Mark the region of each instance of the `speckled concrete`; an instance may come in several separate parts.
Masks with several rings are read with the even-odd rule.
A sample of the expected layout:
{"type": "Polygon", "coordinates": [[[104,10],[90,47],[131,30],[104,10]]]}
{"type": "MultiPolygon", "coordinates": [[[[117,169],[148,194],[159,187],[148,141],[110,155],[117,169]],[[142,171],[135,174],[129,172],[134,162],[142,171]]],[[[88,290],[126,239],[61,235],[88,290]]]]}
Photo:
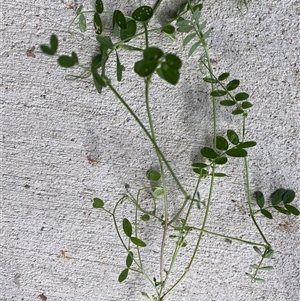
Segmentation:
{"type": "MultiPolygon", "coordinates": [[[[68,34],[67,28],[75,13],[66,0],[3,1],[0,5],[2,11],[1,34],[1,155],[2,162],[1,199],[1,276],[0,301],[30,301],[37,300],[60,301],[141,300],[140,290],[149,291],[148,285],[137,275],[131,274],[127,282],[119,284],[116,279],[124,266],[125,254],[116,236],[111,219],[102,212],[92,209],[91,199],[98,195],[111,207],[125,191],[124,184],[129,183],[133,193],[145,183],[145,170],[158,164],[150,144],[122,106],[108,90],[98,95],[90,80],[75,82],[65,81],[66,71],[58,67],[55,60],[40,53],[38,45],[46,42],[53,31],[59,36],[61,53],[68,53],[75,48],[81,61],[88,62],[97,44],[91,40],[82,40],[68,34]],[[36,50],[32,53],[26,51],[34,46],[36,50]]],[[[248,92],[254,105],[249,114],[247,137],[258,141],[258,146],[249,151],[251,190],[261,189],[268,196],[277,187],[293,188],[300,196],[299,154],[300,80],[300,4],[298,0],[276,0],[253,1],[248,13],[242,17],[236,8],[234,0],[216,1],[206,0],[203,17],[213,29],[210,40],[212,62],[217,74],[226,71],[240,79],[242,89],[248,92]]],[[[299,219],[274,214],[275,220],[258,219],[276,252],[271,262],[275,269],[263,274],[266,284],[252,283],[244,274],[257,259],[253,248],[206,236],[191,270],[184,282],[165,300],[210,301],[298,301],[300,275],[299,219]]],[[[154,77],[151,92],[151,102],[159,144],[188,191],[191,191],[196,180],[189,167],[201,147],[211,142],[211,106],[207,87],[201,80],[196,54],[189,59],[181,47],[158,35],[152,35],[151,44],[179,54],[185,60],[180,81],[176,89],[154,77]]],[[[233,160],[224,169],[229,177],[217,180],[208,229],[256,241],[260,239],[247,215],[241,160],[233,160]]],[[[138,55],[127,56],[120,52],[120,59],[126,70],[124,83],[115,84],[142,119],[146,120],[141,79],[130,72],[138,55]]],[[[162,236],[160,226],[145,226],[142,234],[149,246],[144,252],[146,266],[157,278],[158,250],[157,240],[162,236]]],[[[218,117],[221,135],[228,128],[240,128],[240,118],[232,118],[226,108],[221,108],[218,117]]],[[[119,5],[129,14],[138,5],[155,3],[131,0],[119,5]]],[[[171,13],[170,8],[173,1],[166,1],[157,20],[161,22],[171,13]]],[[[172,212],[183,200],[175,195],[169,205],[172,212]]],[[[184,254],[175,273],[179,275],[187,260],[184,254]]],[[[106,8],[118,9],[117,1],[107,1],[106,8]]],[[[118,216],[130,216],[131,207],[127,206],[118,216]]],[[[204,182],[200,190],[204,198],[207,194],[207,187],[204,182]]],[[[112,60],[108,71],[113,74],[115,64],[112,60]]],[[[90,1],[85,1],[85,7],[91,7],[90,1]]],[[[300,208],[299,196],[295,204],[300,208]]]]}

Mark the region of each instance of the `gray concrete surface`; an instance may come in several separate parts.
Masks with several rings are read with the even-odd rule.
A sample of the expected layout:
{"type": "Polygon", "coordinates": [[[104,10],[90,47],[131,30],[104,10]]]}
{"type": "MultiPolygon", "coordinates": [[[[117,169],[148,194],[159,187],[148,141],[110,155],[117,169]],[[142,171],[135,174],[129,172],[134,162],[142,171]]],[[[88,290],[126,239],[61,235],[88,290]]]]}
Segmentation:
{"type": "MultiPolygon", "coordinates": [[[[75,13],[64,0],[6,1],[1,2],[1,125],[2,129],[1,150],[1,284],[0,301],[67,300],[106,300],[141,300],[140,290],[147,291],[148,287],[139,276],[131,274],[127,282],[119,285],[117,278],[124,265],[125,255],[114,232],[111,220],[102,212],[92,209],[91,199],[96,196],[102,197],[110,207],[125,192],[124,184],[129,182],[133,192],[144,184],[144,172],[157,163],[149,143],[124,109],[108,91],[99,96],[90,81],[72,82],[65,80],[66,71],[58,67],[55,60],[41,54],[37,46],[46,42],[53,31],[58,34],[61,44],[61,54],[76,48],[80,59],[88,61],[95,43],[91,41],[79,41],[68,34],[67,27],[75,13]],[[27,56],[25,51],[36,46],[35,57],[27,56]]],[[[300,67],[300,3],[296,0],[281,0],[253,1],[248,14],[242,17],[237,10],[233,0],[219,1],[206,0],[205,17],[213,29],[210,46],[214,67],[217,73],[229,70],[231,74],[240,79],[242,88],[250,93],[253,104],[248,121],[248,138],[258,140],[258,146],[250,152],[250,166],[251,188],[263,190],[267,196],[277,187],[293,188],[299,196],[295,204],[300,207],[299,167],[300,67]]],[[[299,219],[275,215],[275,220],[258,219],[276,252],[272,263],[276,269],[264,274],[265,284],[253,283],[244,275],[257,258],[252,248],[206,236],[193,267],[185,280],[167,300],[240,301],[299,301],[299,270],[300,264],[299,219]]],[[[170,84],[156,85],[160,81],[156,78],[151,89],[152,105],[159,142],[175,170],[179,174],[188,190],[192,189],[195,179],[189,167],[200,147],[209,141],[211,130],[211,109],[206,87],[202,82],[193,56],[182,68],[182,78],[176,89],[171,89],[170,84]]],[[[210,229],[247,239],[259,240],[258,235],[247,216],[241,161],[236,160],[226,168],[229,178],[217,182],[209,225],[210,229]]],[[[118,88],[123,93],[139,115],[146,120],[142,95],[142,81],[130,72],[135,58],[120,54],[127,78],[118,88]]],[[[158,226],[151,230],[146,229],[149,248],[145,255],[150,269],[157,271],[157,252],[156,239],[160,234],[158,226]]],[[[238,128],[240,122],[222,109],[218,117],[221,128],[238,128]]],[[[145,1],[121,1],[120,6],[128,12],[145,1]]],[[[170,12],[172,1],[166,1],[158,20],[163,20],[170,12]]],[[[164,39],[164,50],[182,53],[182,49],[164,39]]],[[[116,1],[105,1],[110,9],[119,7],[116,1]]],[[[162,38],[155,35],[152,43],[162,45],[162,38]]],[[[175,197],[170,207],[175,208],[182,200],[175,197]]],[[[128,216],[130,208],[125,209],[119,216],[128,216]]],[[[204,185],[200,188],[204,196],[208,188],[204,185]]],[[[181,266],[187,257],[183,256],[181,266]]]]}

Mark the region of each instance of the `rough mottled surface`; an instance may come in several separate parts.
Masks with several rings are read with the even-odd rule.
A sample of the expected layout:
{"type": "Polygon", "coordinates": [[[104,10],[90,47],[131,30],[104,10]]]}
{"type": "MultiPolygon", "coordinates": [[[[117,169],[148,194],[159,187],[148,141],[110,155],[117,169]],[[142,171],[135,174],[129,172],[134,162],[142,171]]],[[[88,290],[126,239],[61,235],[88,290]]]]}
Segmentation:
{"type": "MultiPolygon", "coordinates": [[[[150,144],[128,114],[109,91],[98,95],[90,80],[75,82],[65,81],[66,71],[58,67],[55,60],[40,53],[38,45],[46,42],[53,31],[59,36],[61,53],[67,53],[75,47],[80,60],[88,62],[96,43],[91,40],[81,40],[69,34],[67,28],[74,15],[74,10],[63,0],[10,1],[4,0],[1,4],[2,15],[1,34],[1,157],[2,161],[1,200],[1,301],[68,300],[141,300],[140,290],[147,291],[148,287],[138,275],[131,274],[127,282],[119,285],[116,278],[123,268],[126,255],[115,234],[111,219],[102,212],[92,209],[91,198],[101,196],[110,207],[125,192],[124,184],[129,182],[133,192],[145,183],[144,176],[146,170],[157,163],[150,144]],[[34,57],[27,51],[35,46],[34,57]]],[[[213,29],[210,41],[213,66],[218,73],[228,70],[239,79],[244,90],[249,92],[254,106],[249,112],[247,136],[258,141],[258,146],[250,151],[251,190],[261,189],[267,196],[277,187],[293,188],[299,196],[300,87],[299,59],[300,53],[300,5],[298,0],[273,1],[253,1],[248,13],[244,17],[236,10],[234,0],[218,1],[206,0],[204,17],[213,29]]],[[[272,263],[276,270],[264,274],[265,284],[252,283],[244,274],[257,259],[252,248],[207,236],[186,279],[167,300],[240,301],[299,301],[299,270],[300,266],[299,219],[275,214],[275,220],[258,219],[276,252],[272,263]]],[[[200,147],[211,140],[211,108],[207,87],[201,80],[196,62],[198,56],[194,55],[182,67],[182,79],[175,89],[155,78],[151,90],[152,106],[159,142],[175,170],[179,175],[190,192],[196,180],[189,167],[200,147]]],[[[257,241],[259,237],[247,216],[242,165],[238,159],[225,168],[229,178],[217,181],[208,229],[257,241]]],[[[128,76],[118,88],[141,117],[146,121],[141,80],[130,71],[137,56],[127,56],[120,52],[120,58],[128,76]]],[[[157,224],[151,231],[146,225],[143,234],[148,243],[147,264],[157,278],[158,249],[156,238],[162,234],[157,224]]],[[[231,117],[223,107],[218,117],[222,135],[222,129],[239,127],[239,119],[231,117]]],[[[161,36],[153,35],[150,43],[181,55],[182,49],[161,36]]],[[[125,1],[121,8],[129,13],[145,1],[125,1]]],[[[161,23],[170,13],[171,1],[166,1],[158,18],[161,23]]],[[[117,1],[105,1],[109,9],[118,8],[117,1]]],[[[174,202],[170,206],[172,211],[182,199],[174,197],[174,202]]],[[[126,207],[120,216],[128,216],[131,209],[126,207]]],[[[185,265],[186,254],[180,260],[180,267],[185,265]]],[[[208,187],[202,186],[201,193],[205,196],[208,187]]],[[[90,1],[85,1],[86,8],[91,7],[90,1]]],[[[187,59],[185,51],[181,58],[187,59]]]]}

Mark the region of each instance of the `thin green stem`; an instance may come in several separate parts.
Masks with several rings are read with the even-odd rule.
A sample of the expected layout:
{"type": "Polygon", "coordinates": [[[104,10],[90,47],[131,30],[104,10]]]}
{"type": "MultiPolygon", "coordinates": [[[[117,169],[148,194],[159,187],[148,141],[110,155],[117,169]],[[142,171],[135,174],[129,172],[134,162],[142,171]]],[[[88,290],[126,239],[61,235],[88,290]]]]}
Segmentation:
{"type": "MultiPolygon", "coordinates": [[[[160,255],[160,281],[162,281],[163,277],[164,257],[164,253],[165,243],[168,226],[168,206],[167,193],[165,175],[163,163],[159,153],[158,153],[156,149],[156,152],[159,162],[161,177],[162,184],[164,191],[164,226],[160,255]]],[[[149,77],[146,78],[145,83],[145,95],[146,109],[148,118],[148,122],[149,124],[152,137],[152,138],[157,144],[156,138],[153,121],[152,118],[149,101],[149,91],[151,79],[150,75],[149,77]]],[[[146,44],[148,48],[147,41],[146,43],[146,44]]],[[[147,32],[146,27],[145,30],[147,32]]]]}
{"type": "Polygon", "coordinates": [[[139,118],[133,111],[127,103],[111,84],[108,80],[106,83],[109,88],[125,107],[132,116],[133,117],[144,132],[151,142],[169,171],[172,177],[176,183],[178,187],[186,199],[189,197],[187,193],[181,184],[170,165],[162,152],[155,141],[153,139],[151,135],[139,118]]]}
{"type": "Polygon", "coordinates": [[[153,9],[153,16],[155,14],[161,4],[162,4],[163,0],[158,0],[154,6],[153,9]]]}

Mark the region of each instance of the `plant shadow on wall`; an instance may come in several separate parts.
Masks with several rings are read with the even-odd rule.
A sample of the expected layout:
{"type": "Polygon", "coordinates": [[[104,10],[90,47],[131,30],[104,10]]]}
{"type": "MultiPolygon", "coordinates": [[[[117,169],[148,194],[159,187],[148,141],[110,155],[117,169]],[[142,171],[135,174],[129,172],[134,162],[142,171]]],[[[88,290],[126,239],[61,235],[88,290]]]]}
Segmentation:
{"type": "MultiPolygon", "coordinates": [[[[202,16],[203,1],[185,1],[179,8],[176,15],[164,24],[156,27],[150,23],[163,1],[159,0],[153,7],[145,5],[134,9],[132,15],[125,15],[121,10],[105,11],[102,0],[97,0],[92,10],[85,11],[82,6],[78,7],[73,22],[78,22],[80,34],[84,35],[87,29],[86,15],[92,14],[95,39],[99,44],[99,53],[93,57],[92,62],[87,66],[80,64],[76,52],[69,55],[59,55],[57,61],[61,67],[70,68],[75,67],[82,72],[77,75],[68,75],[68,79],[73,80],[85,79],[91,77],[98,93],[112,93],[115,97],[116,101],[120,101],[150,141],[157,156],[157,169],[145,170],[145,180],[150,184],[133,192],[126,183],[123,197],[115,202],[114,208],[107,208],[101,198],[93,198],[93,207],[101,210],[110,216],[117,235],[124,250],[124,268],[120,272],[118,278],[119,283],[125,281],[130,273],[137,273],[146,279],[152,287],[152,292],[145,292],[141,287],[141,293],[146,299],[160,301],[165,300],[185,277],[194,261],[205,234],[248,245],[257,253],[257,262],[250,264],[251,272],[245,272],[251,281],[263,282],[261,272],[273,269],[273,265],[264,262],[273,258],[274,251],[270,242],[259,225],[258,217],[263,216],[269,219],[273,219],[274,212],[286,215],[299,215],[299,210],[292,205],[296,195],[293,190],[280,187],[266,200],[262,191],[250,192],[248,149],[256,146],[256,142],[247,139],[245,134],[247,117],[252,106],[248,93],[240,89],[240,82],[226,71],[216,75],[212,67],[207,39],[210,33],[202,16]],[[195,175],[195,187],[189,192],[185,189],[157,142],[154,127],[154,117],[150,107],[152,77],[157,76],[174,88],[179,81],[182,62],[179,55],[163,51],[163,42],[169,38],[175,43],[181,42],[190,56],[198,51],[199,55],[195,63],[199,64],[203,80],[210,88],[212,129],[213,134],[207,146],[201,146],[199,160],[190,166],[195,175]],[[258,235],[257,242],[211,231],[207,227],[215,185],[221,181],[216,179],[228,176],[221,169],[226,164],[232,164],[232,158],[239,158],[243,161],[246,197],[245,203],[248,209],[248,214],[258,235]],[[144,103],[149,123],[144,124],[127,102],[125,97],[118,92],[118,81],[122,85],[123,67],[118,53],[130,55],[134,52],[139,54],[139,60],[135,62],[132,72],[138,75],[144,83],[144,103]],[[157,241],[150,243],[160,245],[159,262],[155,275],[149,273],[146,268],[147,241],[141,236],[141,228],[150,231],[153,226],[157,230],[158,225],[160,230],[157,234],[157,241]],[[221,106],[226,107],[228,113],[236,117],[236,124],[240,126],[240,130],[218,128],[217,112],[221,106]],[[170,209],[170,184],[166,177],[172,177],[172,184],[176,184],[181,201],[177,211],[172,213],[170,209]],[[190,257],[178,275],[178,262],[185,249],[190,257]],[[161,34],[160,47],[152,46],[151,33],[161,34]],[[131,205],[134,210],[123,210],[133,214],[124,218],[118,218],[123,209],[131,205]],[[145,47],[141,48],[134,43],[137,38],[143,38],[145,47]],[[108,27],[102,22],[103,16],[111,16],[111,22],[108,27]],[[109,76],[106,65],[115,67],[115,75],[109,76]],[[166,258],[166,244],[173,247],[170,257],[166,258]],[[207,196],[205,200],[198,192],[207,188],[207,196]],[[203,219],[196,224],[192,218],[196,214],[203,219]],[[185,248],[190,242],[192,247],[185,248]],[[227,134],[221,136],[220,132],[227,134]]],[[[54,33],[50,39],[50,45],[41,45],[42,52],[51,56],[56,55],[58,48],[58,38],[54,33]]],[[[239,0],[240,10],[247,9],[248,2],[239,0]]]]}

